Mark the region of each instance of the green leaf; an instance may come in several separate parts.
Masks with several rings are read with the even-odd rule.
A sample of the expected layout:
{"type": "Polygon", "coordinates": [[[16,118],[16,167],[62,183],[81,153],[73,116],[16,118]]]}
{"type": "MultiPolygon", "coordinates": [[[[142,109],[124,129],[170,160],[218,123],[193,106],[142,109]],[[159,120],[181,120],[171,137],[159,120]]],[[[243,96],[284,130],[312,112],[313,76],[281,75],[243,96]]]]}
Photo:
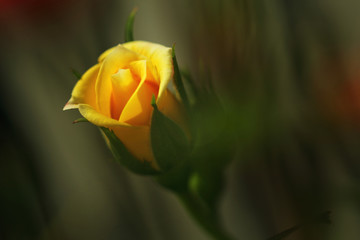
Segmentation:
{"type": "Polygon", "coordinates": [[[125,28],[125,42],[127,42],[134,41],[133,32],[133,28],[135,16],[138,9],[138,8],[135,7],[130,14],[127,20],[125,28]]]}
{"type": "Polygon", "coordinates": [[[151,144],[154,155],[157,162],[160,167],[163,171],[167,171],[178,165],[189,157],[189,144],[186,136],[182,130],[177,124],[160,112],[155,104],[153,104],[154,110],[152,115],[151,128],[151,144]]]}
{"type": "Polygon", "coordinates": [[[172,48],[172,57],[174,68],[174,81],[176,88],[178,91],[181,99],[185,106],[188,111],[190,108],[189,100],[186,92],[180,71],[178,65],[175,53],[175,43],[172,48]]]}
{"type": "Polygon", "coordinates": [[[107,138],[109,140],[110,148],[116,160],[118,161],[127,168],[131,171],[137,174],[144,175],[154,175],[159,173],[158,171],[153,168],[149,162],[145,161],[143,161],[143,162],[136,158],[129,152],[125,146],[117,137],[112,131],[104,127],[100,127],[100,128],[107,138]]]}

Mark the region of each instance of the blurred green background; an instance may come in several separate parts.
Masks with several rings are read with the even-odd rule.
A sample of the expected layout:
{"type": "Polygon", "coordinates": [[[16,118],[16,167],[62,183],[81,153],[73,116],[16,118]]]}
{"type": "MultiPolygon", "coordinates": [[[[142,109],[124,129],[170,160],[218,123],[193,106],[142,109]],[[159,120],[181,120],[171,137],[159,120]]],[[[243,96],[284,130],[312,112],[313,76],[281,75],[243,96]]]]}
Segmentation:
{"type": "Polygon", "coordinates": [[[48,0],[0,0],[0,7],[0,194],[0,239],[88,239],[210,239],[192,221],[175,197],[155,184],[151,179],[133,175],[114,161],[96,127],[89,124],[70,124],[81,115],[76,111],[61,112],[77,79],[71,73],[71,67],[82,73],[94,64],[99,54],[124,40],[124,22],[134,6],[139,8],[135,23],[135,38],[160,43],[170,47],[175,41],[179,65],[191,72],[198,85],[204,85],[203,71],[209,72],[220,97],[237,122],[237,150],[234,160],[227,170],[226,185],[221,206],[222,220],[227,230],[237,239],[264,239],[328,210],[332,212],[332,225],[308,225],[286,239],[306,239],[360,240],[360,110],[360,2],[356,0],[337,1],[333,0],[274,1],[256,0],[133,1],[97,0],[62,1],[48,0]]]}

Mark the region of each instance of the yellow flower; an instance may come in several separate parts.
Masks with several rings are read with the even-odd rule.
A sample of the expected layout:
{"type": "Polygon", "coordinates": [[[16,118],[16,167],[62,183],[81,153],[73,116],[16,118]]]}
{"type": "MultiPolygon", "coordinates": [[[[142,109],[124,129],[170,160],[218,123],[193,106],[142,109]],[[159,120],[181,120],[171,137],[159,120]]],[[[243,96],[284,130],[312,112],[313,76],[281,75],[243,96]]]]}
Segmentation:
{"type": "Polygon", "coordinates": [[[98,59],[98,63],[87,71],[76,84],[72,92],[72,96],[64,108],[64,110],[78,108],[82,116],[95,125],[108,128],[114,131],[115,135],[119,138],[132,154],[139,159],[151,162],[154,160],[150,142],[150,133],[151,117],[153,109],[151,105],[152,96],[155,96],[157,105],[160,111],[176,122],[181,123],[181,106],[177,100],[167,87],[173,75],[173,66],[171,53],[171,49],[158,44],[142,41],[134,41],[118,45],[104,52],[98,59]]]}

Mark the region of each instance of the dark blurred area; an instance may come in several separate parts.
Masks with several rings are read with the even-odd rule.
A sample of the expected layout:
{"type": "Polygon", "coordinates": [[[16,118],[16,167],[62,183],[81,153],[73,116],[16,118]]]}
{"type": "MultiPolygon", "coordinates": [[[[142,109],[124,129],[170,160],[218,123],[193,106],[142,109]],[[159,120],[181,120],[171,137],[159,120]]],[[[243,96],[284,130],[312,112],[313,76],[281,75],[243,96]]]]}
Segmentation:
{"type": "Polygon", "coordinates": [[[135,23],[135,38],[160,43],[169,47],[176,41],[177,58],[182,67],[190,72],[199,86],[206,86],[211,80],[224,106],[236,123],[237,151],[234,160],[227,170],[226,183],[221,209],[224,225],[235,239],[265,239],[298,224],[306,224],[286,239],[307,239],[356,240],[360,237],[360,31],[356,23],[360,21],[360,2],[355,0],[335,1],[327,0],[277,1],[248,0],[142,1],[88,0],[70,1],[20,0],[12,1],[0,0],[0,117],[0,239],[210,239],[195,224],[172,194],[160,188],[152,179],[133,175],[113,160],[97,129],[89,124],[70,124],[81,115],[76,111],[61,112],[77,79],[71,73],[71,67],[82,73],[94,64],[99,54],[118,43],[123,42],[125,21],[133,6],[140,8],[135,23]],[[326,211],[331,211],[331,224],[319,224],[312,220],[326,211]]]}

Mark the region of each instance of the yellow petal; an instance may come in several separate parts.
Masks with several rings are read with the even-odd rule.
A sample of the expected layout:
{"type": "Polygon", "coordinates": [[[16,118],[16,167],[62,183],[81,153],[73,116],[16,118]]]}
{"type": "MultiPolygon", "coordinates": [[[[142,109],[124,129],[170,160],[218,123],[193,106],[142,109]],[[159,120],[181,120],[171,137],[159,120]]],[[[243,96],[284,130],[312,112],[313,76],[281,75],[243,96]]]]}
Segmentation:
{"type": "Polygon", "coordinates": [[[112,97],[113,99],[111,109],[111,115],[113,119],[119,119],[120,115],[124,108],[126,104],[136,89],[139,83],[140,79],[135,80],[130,70],[128,69],[120,69],[116,74],[112,75],[112,83],[113,93],[112,97]]]}
{"type": "Polygon", "coordinates": [[[122,113],[121,113],[119,121],[128,123],[134,125],[149,125],[152,111],[151,100],[153,95],[158,96],[158,87],[152,83],[146,82],[147,71],[145,59],[140,61],[132,62],[130,68],[133,74],[138,75],[141,79],[140,83],[135,91],[125,106],[122,113]]]}
{"type": "Polygon", "coordinates": [[[172,77],[173,73],[173,66],[172,61],[171,48],[166,47],[161,45],[148,42],[144,41],[134,41],[132,42],[128,42],[122,45],[126,48],[136,52],[139,54],[143,55],[150,60],[152,64],[157,70],[159,76],[160,82],[159,92],[158,97],[158,102],[161,98],[166,89],[172,77]]]}
{"type": "Polygon", "coordinates": [[[89,69],[81,78],[76,84],[72,92],[72,96],[68,102],[65,106],[63,110],[73,109],[74,108],[78,108],[78,104],[87,104],[95,108],[96,108],[96,106],[95,85],[100,66],[101,65],[97,64],[89,69]]]}
{"type": "Polygon", "coordinates": [[[116,47],[117,46],[113,47],[109,49],[108,49],[104,52],[98,57],[98,62],[100,63],[113,51],[116,47]]]}
{"type": "Polygon", "coordinates": [[[147,59],[146,65],[147,67],[147,74],[146,81],[154,85],[159,86],[160,84],[160,80],[159,75],[156,68],[155,67],[150,60],[147,59]]]}
{"type": "Polygon", "coordinates": [[[122,46],[123,45],[119,45],[105,57],[101,65],[95,87],[96,96],[96,100],[97,106],[99,111],[106,116],[111,117],[111,111],[110,106],[112,89],[111,76],[116,73],[120,69],[127,68],[129,63],[137,60],[139,56],[134,52],[130,51],[122,46]]]}
{"type": "Polygon", "coordinates": [[[104,115],[105,114],[100,113],[91,106],[87,104],[79,104],[78,107],[80,112],[82,116],[95,125],[99,126],[108,127],[118,127],[133,128],[131,127],[137,128],[134,126],[132,126],[126,123],[122,123],[117,120],[111,118],[104,115]]]}
{"type": "Polygon", "coordinates": [[[115,135],[120,139],[127,148],[134,156],[140,160],[145,161],[153,162],[154,158],[151,150],[150,143],[150,131],[148,126],[143,126],[139,127],[135,126],[131,126],[128,124],[120,122],[111,118],[105,116],[95,110],[91,106],[84,104],[79,104],[79,110],[82,115],[89,121],[94,124],[98,126],[106,127],[114,131],[115,135]]]}
{"type": "Polygon", "coordinates": [[[145,161],[152,162],[154,167],[156,166],[150,144],[150,128],[146,126],[147,127],[135,128],[129,128],[113,127],[109,128],[112,129],[117,137],[120,139],[127,148],[135,157],[141,161],[145,161]]]}
{"type": "MultiPolygon", "coordinates": [[[[150,60],[147,64],[147,80],[159,84],[159,78],[158,73],[155,67],[150,60]]],[[[98,61],[100,64],[113,50],[117,47],[112,47],[104,52],[99,56],[98,61]]],[[[143,55],[146,59],[147,57],[143,55]]]]}

